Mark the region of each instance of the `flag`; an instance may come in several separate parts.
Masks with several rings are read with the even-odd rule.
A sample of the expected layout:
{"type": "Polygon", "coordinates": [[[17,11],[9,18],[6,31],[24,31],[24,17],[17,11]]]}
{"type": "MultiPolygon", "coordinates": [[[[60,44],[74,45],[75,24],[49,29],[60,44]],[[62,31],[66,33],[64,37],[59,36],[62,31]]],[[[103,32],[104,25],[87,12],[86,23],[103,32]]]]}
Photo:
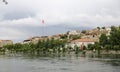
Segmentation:
{"type": "Polygon", "coordinates": [[[44,24],[44,20],[42,20],[42,24],[44,24]]]}

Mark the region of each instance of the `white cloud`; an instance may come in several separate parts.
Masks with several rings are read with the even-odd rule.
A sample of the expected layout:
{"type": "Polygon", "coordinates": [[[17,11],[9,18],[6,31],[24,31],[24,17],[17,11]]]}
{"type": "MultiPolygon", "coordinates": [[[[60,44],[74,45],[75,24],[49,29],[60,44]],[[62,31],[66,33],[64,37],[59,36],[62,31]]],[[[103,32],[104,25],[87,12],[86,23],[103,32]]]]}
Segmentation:
{"type": "MultiPolygon", "coordinates": [[[[28,26],[26,25],[30,26],[28,25],[33,26],[38,26],[42,24],[38,24],[38,20],[34,18],[29,17],[27,18],[18,19],[10,20],[5,20],[0,22],[0,26],[28,26]]],[[[41,23],[40,21],[39,23],[41,23]]]]}
{"type": "Polygon", "coordinates": [[[106,24],[112,21],[114,21],[112,23],[115,24],[116,22],[118,22],[118,19],[120,18],[118,16],[120,16],[118,15],[117,17],[119,18],[116,18],[113,16],[117,13],[119,14],[119,12],[120,10],[116,8],[120,8],[118,7],[118,0],[18,0],[16,1],[16,0],[8,0],[9,3],[8,6],[2,6],[3,8],[0,10],[2,13],[4,13],[3,15],[8,12],[9,13],[9,12],[16,12],[18,9],[19,11],[28,12],[29,15],[29,11],[33,11],[35,13],[36,16],[35,17],[26,17],[26,18],[18,19],[16,20],[16,19],[13,19],[13,20],[5,20],[5,21],[2,21],[2,23],[4,24],[4,23],[7,23],[7,22],[10,23],[9,25],[11,25],[11,22],[12,24],[16,25],[16,24],[21,24],[21,25],[33,25],[34,26],[34,25],[38,25],[39,26],[39,25],[42,25],[40,24],[41,23],[41,19],[44,19],[45,20],[46,25],[56,25],[56,24],[61,24],[61,23],[71,23],[71,24],[76,24],[76,25],[79,25],[79,23],[81,24],[82,23],[83,24],[84,21],[84,24],[86,24],[86,26],[90,26],[90,24],[92,24],[91,26],[93,25],[93,26],[96,26],[96,24],[100,24],[102,21],[103,23],[106,22],[105,25],[109,25],[109,24],[106,24]],[[112,17],[112,20],[108,20],[107,16],[111,16],[112,17]],[[99,17],[101,17],[102,19],[99,18],[99,19],[97,15],[99,15],[99,17]],[[97,23],[97,22],[99,22],[99,20],[101,21],[100,23],[97,23]],[[113,11],[113,14],[110,13],[113,11]],[[92,24],[92,23],[96,23],[96,24],[92,24]],[[117,19],[117,20],[114,20],[114,19],[117,19]],[[103,20],[103,21],[100,20],[103,20]]]}
{"type": "Polygon", "coordinates": [[[25,33],[14,29],[2,27],[0,29],[0,39],[14,39],[12,40],[20,38],[21,37],[25,37],[27,35],[25,33]]]}
{"type": "MultiPolygon", "coordinates": [[[[6,0],[10,3],[8,5],[4,5],[2,2],[0,5],[0,33],[2,33],[2,35],[0,37],[5,39],[7,38],[11,39],[15,38],[22,37],[30,35],[31,34],[27,34],[27,35],[21,32],[20,30],[14,28],[16,27],[22,26],[24,29],[24,26],[43,26],[43,24],[41,22],[42,18],[43,20],[44,18],[45,22],[44,26],[54,25],[61,24],[65,24],[71,26],[79,26],[90,27],[105,26],[116,25],[120,25],[120,4],[119,6],[120,1],[118,0],[16,0],[6,0]],[[12,26],[13,28],[11,28],[12,26]]],[[[29,33],[30,32],[26,30],[26,32],[27,32],[29,33]]]]}
{"type": "Polygon", "coordinates": [[[19,19],[9,20],[0,21],[0,26],[8,26],[6,27],[10,26],[44,26],[53,25],[62,24],[66,24],[73,25],[73,24],[77,26],[94,26],[94,27],[103,25],[106,26],[115,25],[113,24],[117,25],[118,25],[118,24],[120,21],[120,16],[116,17],[115,17],[111,15],[107,15],[103,16],[98,14],[93,16],[94,15],[82,14],[77,14],[79,15],[72,16],[68,16],[64,17],[66,16],[61,17],[63,16],[53,17],[43,18],[45,20],[45,24],[43,25],[41,20],[42,20],[42,18],[34,17],[33,18],[31,17],[19,19]]]}

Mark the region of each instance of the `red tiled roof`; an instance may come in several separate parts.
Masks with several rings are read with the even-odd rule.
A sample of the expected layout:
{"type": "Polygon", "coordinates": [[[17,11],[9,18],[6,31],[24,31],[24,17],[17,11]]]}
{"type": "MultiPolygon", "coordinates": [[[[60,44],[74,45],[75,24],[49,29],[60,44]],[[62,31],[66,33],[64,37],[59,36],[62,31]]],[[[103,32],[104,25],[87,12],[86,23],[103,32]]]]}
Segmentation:
{"type": "Polygon", "coordinates": [[[82,39],[78,39],[73,41],[74,42],[95,42],[93,39],[83,38],[82,39]]]}

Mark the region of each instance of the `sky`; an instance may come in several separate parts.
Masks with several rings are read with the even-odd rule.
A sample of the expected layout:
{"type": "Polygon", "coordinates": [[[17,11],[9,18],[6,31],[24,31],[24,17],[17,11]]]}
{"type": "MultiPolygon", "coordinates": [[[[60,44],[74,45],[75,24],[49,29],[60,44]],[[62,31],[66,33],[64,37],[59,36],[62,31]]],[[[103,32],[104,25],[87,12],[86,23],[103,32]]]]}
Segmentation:
{"type": "Polygon", "coordinates": [[[6,5],[0,0],[0,39],[8,39],[12,40],[16,42],[21,41],[30,37],[35,36],[50,35],[65,32],[69,30],[75,29],[77,26],[77,30],[79,28],[94,28],[100,26],[100,27],[104,26],[108,27],[112,25],[119,26],[120,24],[120,0],[5,0],[9,3],[6,5]],[[44,20],[45,22],[46,23],[42,24],[41,20],[44,20]]]}

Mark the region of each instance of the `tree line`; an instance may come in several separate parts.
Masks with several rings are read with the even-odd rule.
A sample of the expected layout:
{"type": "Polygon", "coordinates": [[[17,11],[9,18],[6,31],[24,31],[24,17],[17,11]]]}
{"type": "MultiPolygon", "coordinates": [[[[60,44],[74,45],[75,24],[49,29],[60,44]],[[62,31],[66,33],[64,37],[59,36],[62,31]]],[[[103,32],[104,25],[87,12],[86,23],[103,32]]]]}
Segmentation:
{"type": "Polygon", "coordinates": [[[63,39],[56,39],[52,38],[52,39],[43,40],[39,40],[38,43],[35,44],[31,42],[29,43],[22,44],[18,43],[10,45],[8,45],[2,46],[4,47],[0,50],[3,52],[7,51],[11,53],[19,53],[17,52],[26,53],[31,53],[35,54],[44,53],[54,53],[65,52],[66,50],[65,46],[67,42],[67,40],[63,39]]]}

